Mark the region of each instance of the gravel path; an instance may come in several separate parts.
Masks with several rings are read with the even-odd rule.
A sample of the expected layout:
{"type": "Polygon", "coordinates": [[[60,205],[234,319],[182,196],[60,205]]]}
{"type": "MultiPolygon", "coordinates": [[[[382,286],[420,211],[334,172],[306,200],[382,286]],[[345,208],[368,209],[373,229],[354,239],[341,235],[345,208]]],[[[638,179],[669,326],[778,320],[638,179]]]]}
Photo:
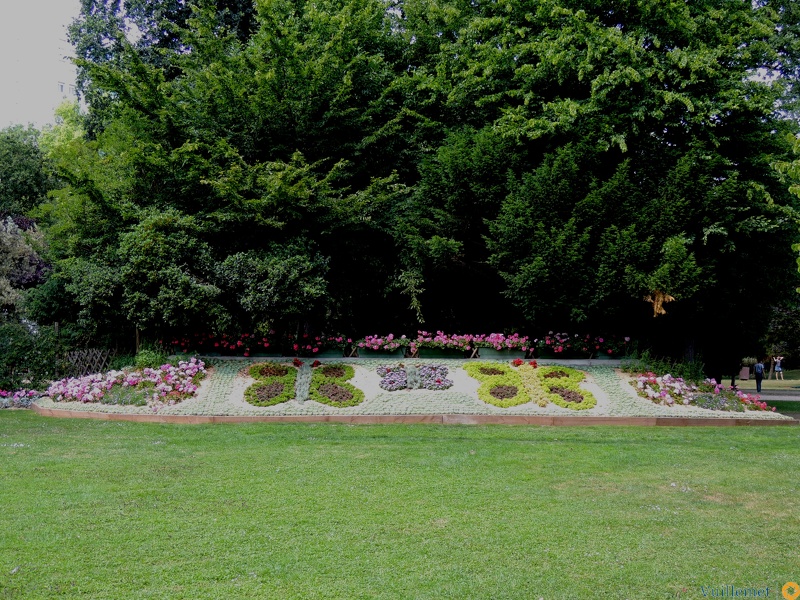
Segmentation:
{"type": "MultiPolygon", "coordinates": [[[[209,375],[201,384],[196,396],[177,405],[164,407],[157,412],[162,415],[231,415],[238,416],[275,415],[424,415],[428,414],[598,416],[640,417],[655,416],[721,418],[744,417],[751,419],[791,419],[778,413],[755,411],[740,413],[707,410],[692,406],[661,406],[639,397],[628,381],[629,377],[611,365],[561,363],[583,370],[588,376],[582,385],[596,397],[597,405],[592,409],[576,411],[551,404],[541,408],[533,402],[505,409],[484,403],[477,396],[479,382],[471,378],[461,367],[465,361],[412,359],[414,363],[443,364],[451,370],[448,376],[455,383],[450,389],[442,391],[420,390],[404,390],[388,392],[379,387],[380,379],[374,369],[381,365],[398,363],[372,359],[342,360],[325,362],[347,362],[353,365],[355,373],[351,383],[365,392],[365,399],[359,406],[338,408],[313,401],[299,402],[292,400],[275,406],[263,407],[252,406],[244,400],[244,390],[255,381],[246,374],[246,367],[266,359],[219,359],[210,361],[209,375]]],[[[153,414],[151,408],[68,402],[54,402],[47,397],[36,401],[40,407],[98,412],[136,414],[153,414]]]]}

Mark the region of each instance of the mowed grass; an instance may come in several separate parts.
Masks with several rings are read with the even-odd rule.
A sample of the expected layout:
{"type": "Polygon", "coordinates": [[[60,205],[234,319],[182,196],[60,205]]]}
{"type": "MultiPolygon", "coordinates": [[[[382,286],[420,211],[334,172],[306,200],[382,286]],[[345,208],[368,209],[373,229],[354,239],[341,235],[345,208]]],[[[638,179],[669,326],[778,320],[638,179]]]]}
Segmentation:
{"type": "Polygon", "coordinates": [[[299,424],[185,426],[41,418],[29,411],[2,411],[0,423],[0,598],[477,598],[703,598],[701,586],[770,587],[771,598],[785,582],[800,579],[800,427],[706,428],[571,428],[299,424]]]}

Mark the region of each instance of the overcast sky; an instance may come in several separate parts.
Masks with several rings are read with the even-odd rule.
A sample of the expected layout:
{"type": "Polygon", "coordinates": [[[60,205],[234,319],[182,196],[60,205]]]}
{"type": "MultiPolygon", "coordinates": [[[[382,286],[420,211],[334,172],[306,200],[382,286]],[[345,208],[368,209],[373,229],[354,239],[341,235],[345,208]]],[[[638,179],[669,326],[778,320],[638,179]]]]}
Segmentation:
{"type": "Polygon", "coordinates": [[[61,99],[59,84],[64,84],[65,93],[69,94],[69,86],[74,84],[74,68],[63,60],[63,55],[70,53],[72,49],[66,41],[66,25],[79,13],[79,0],[0,0],[0,105],[0,128],[17,123],[32,123],[39,127],[53,121],[53,110],[61,99]]]}

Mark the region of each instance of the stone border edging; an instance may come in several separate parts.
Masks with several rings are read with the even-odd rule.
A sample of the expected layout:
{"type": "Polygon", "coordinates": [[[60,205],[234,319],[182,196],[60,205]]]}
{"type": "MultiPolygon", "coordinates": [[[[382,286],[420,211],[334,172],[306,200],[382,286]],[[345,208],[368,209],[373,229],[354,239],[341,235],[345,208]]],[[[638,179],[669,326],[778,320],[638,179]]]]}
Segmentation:
{"type": "Polygon", "coordinates": [[[740,426],[799,425],[799,420],[748,419],[744,418],[660,417],[559,416],[442,414],[398,415],[312,415],[278,416],[172,415],[109,413],[43,408],[34,403],[30,407],[40,416],[60,418],[83,418],[116,421],[127,421],[143,423],[195,424],[271,422],[324,422],[354,424],[387,424],[391,423],[412,424],[428,423],[433,424],[483,425],[488,424],[557,426],[591,426],[600,425],[633,426],[740,426]]]}

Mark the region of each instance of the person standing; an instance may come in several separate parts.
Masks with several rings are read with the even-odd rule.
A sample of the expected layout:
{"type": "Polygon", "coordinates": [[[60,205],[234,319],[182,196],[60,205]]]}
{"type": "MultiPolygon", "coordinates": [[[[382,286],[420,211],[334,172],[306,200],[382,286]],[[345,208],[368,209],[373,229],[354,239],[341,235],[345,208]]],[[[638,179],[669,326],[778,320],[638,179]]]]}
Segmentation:
{"type": "Polygon", "coordinates": [[[783,372],[781,364],[784,358],[785,357],[781,356],[774,357],[775,363],[775,372],[776,380],[781,379],[779,380],[784,380],[783,372]]]}
{"type": "Polygon", "coordinates": [[[764,372],[764,365],[760,357],[754,367],[754,374],[756,382],[757,393],[761,393],[761,389],[764,372]]]}

